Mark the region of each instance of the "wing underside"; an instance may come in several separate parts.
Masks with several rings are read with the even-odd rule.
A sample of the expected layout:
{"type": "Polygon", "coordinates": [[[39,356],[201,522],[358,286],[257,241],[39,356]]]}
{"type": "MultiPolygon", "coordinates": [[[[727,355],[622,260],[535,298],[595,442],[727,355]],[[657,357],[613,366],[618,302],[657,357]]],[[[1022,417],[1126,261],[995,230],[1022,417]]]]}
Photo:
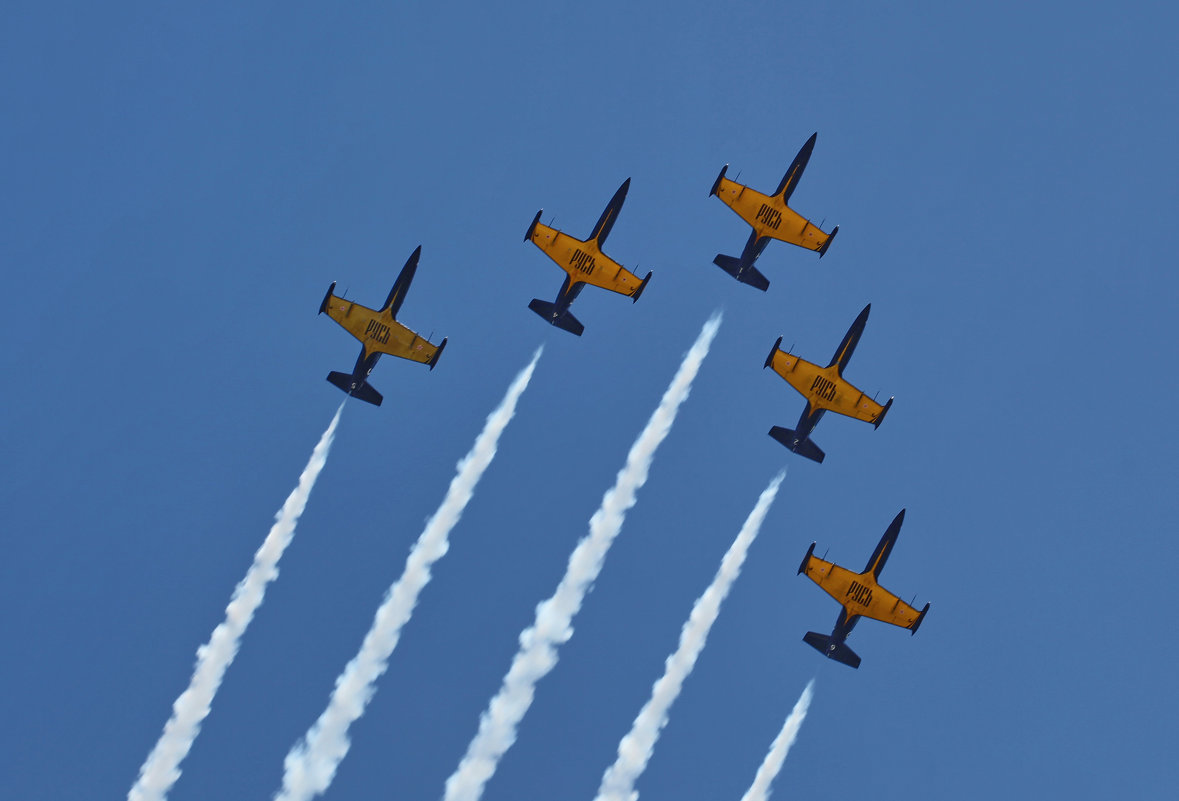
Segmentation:
{"type": "Polygon", "coordinates": [[[777,350],[772,354],[770,367],[809,401],[814,408],[819,408],[875,424],[885,408],[845,380],[832,368],[824,368],[784,351],[777,350]]]}
{"type": "Polygon", "coordinates": [[[780,197],[771,197],[723,176],[718,182],[716,190],[717,196],[755,230],[759,237],[768,237],[815,251],[822,250],[831,236],[791,208],[780,197]]]}
{"type": "Polygon", "coordinates": [[[821,588],[841,604],[849,616],[854,615],[870,618],[908,629],[912,628],[921,617],[918,611],[879,585],[870,574],[858,574],[826,560],[811,556],[802,571],[821,588]]]}
{"type": "Polygon", "coordinates": [[[329,298],[326,310],[327,314],[364,345],[366,354],[381,353],[421,363],[430,363],[439,348],[393,318],[389,315],[334,296],[329,298]]]}
{"type": "Polygon", "coordinates": [[[582,241],[543,224],[539,223],[533,227],[531,238],[533,242],[568,274],[572,283],[583,283],[612,291],[633,298],[642,289],[643,281],[630,271],[603,253],[593,240],[582,241]]]}

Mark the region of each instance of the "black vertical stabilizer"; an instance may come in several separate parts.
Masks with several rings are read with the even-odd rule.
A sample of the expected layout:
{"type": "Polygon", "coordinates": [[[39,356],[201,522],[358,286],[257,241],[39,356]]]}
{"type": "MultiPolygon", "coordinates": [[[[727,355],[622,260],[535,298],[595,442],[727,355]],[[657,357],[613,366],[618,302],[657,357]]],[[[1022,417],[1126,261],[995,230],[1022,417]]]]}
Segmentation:
{"type": "Polygon", "coordinates": [[[867,563],[864,572],[871,572],[875,578],[879,579],[880,574],[897,540],[905,515],[905,509],[902,509],[896,516],[890,524],[867,563]]]}
{"type": "Polygon", "coordinates": [[[400,272],[381,310],[389,312],[395,320],[416,271],[420,256],[421,246],[419,245],[411,255],[400,272]]]}
{"type": "Polygon", "coordinates": [[[817,131],[806,142],[798,153],[775,191],[774,196],[782,195],[785,202],[789,202],[791,196],[796,187],[813,151],[817,136],[817,131]]]}
{"type": "Polygon", "coordinates": [[[868,303],[857,317],[846,334],[828,366],[836,366],[838,374],[842,375],[843,370],[849,361],[860,339],[870,312],[872,304],[868,303]]]}

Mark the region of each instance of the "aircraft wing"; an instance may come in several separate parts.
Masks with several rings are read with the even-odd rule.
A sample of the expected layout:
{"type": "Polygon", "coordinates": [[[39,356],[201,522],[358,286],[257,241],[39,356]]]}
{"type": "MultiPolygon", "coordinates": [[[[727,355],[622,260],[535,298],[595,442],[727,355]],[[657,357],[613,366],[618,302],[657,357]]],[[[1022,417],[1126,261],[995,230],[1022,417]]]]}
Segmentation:
{"type": "Polygon", "coordinates": [[[603,253],[593,239],[581,241],[535,220],[528,231],[527,239],[531,241],[563,269],[569,276],[571,284],[588,284],[625,295],[637,301],[651,275],[642,279],[603,253]]]}
{"type": "Polygon", "coordinates": [[[849,383],[842,380],[836,383],[842,385],[837,392],[835,402],[829,409],[838,413],[867,422],[877,424],[882,417],[886,408],[849,383]]]}
{"type": "Polygon", "coordinates": [[[323,311],[344,328],[364,345],[366,353],[382,353],[426,364],[431,363],[440,347],[431,343],[386,314],[335,296],[330,294],[325,300],[323,311]]]}
{"type": "Polygon", "coordinates": [[[876,585],[871,588],[871,603],[867,609],[858,611],[860,615],[911,630],[917,624],[923,613],[917,610],[880,586],[876,585]]]}
{"type": "Polygon", "coordinates": [[[637,301],[639,294],[644,287],[647,279],[640,279],[635,274],[603,254],[595,260],[594,269],[589,273],[570,271],[570,275],[574,281],[579,281],[619,293],[632,298],[637,301]]]}
{"type": "Polygon", "coordinates": [[[915,630],[924,612],[919,612],[879,585],[870,574],[857,574],[843,567],[814,556],[812,544],[799,570],[835,599],[847,610],[847,614],[867,617],[904,628],[915,630]]]}
{"type": "Polygon", "coordinates": [[[807,398],[814,408],[828,410],[857,419],[876,424],[881,420],[888,407],[879,404],[840,376],[830,368],[825,368],[781,350],[776,346],[765,366],[770,367],[793,387],[807,398]]]}
{"type": "MultiPolygon", "coordinates": [[[[845,599],[856,575],[847,569],[833,563],[813,556],[813,544],[798,572],[803,573],[822,589],[846,607],[845,599]]],[[[851,613],[858,614],[858,610],[851,613]]]]}
{"type": "Polygon", "coordinates": [[[753,228],[759,237],[768,237],[815,251],[823,251],[834,233],[826,233],[792,209],[779,197],[771,197],[723,176],[717,180],[714,190],[718,197],[753,228]]]}

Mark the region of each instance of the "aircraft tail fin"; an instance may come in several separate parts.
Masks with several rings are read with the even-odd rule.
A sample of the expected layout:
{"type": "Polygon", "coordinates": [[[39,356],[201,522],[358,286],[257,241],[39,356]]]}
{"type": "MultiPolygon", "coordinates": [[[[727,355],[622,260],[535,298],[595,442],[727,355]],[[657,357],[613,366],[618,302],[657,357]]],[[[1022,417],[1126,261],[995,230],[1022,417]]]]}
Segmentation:
{"type": "Polygon", "coordinates": [[[802,640],[829,658],[834,659],[854,669],[859,667],[862,659],[844,643],[832,643],[831,637],[815,632],[807,632],[802,640]]]}
{"type": "Polygon", "coordinates": [[[376,406],[380,406],[383,400],[382,395],[365,380],[356,385],[353,375],[332,370],[327,377],[328,381],[340,389],[353,397],[376,406]]]}
{"type": "Polygon", "coordinates": [[[769,431],[769,435],[791,451],[815,462],[822,463],[826,454],[808,437],[799,437],[795,431],[774,425],[769,431]]]}
{"type": "Polygon", "coordinates": [[[723,254],[717,254],[713,263],[741,282],[763,291],[768,290],[769,282],[762,273],[751,264],[744,266],[741,259],[723,254]]]}
{"type": "Polygon", "coordinates": [[[535,298],[529,303],[529,308],[551,324],[577,336],[582,336],[584,326],[567,310],[558,313],[556,304],[535,298]]]}

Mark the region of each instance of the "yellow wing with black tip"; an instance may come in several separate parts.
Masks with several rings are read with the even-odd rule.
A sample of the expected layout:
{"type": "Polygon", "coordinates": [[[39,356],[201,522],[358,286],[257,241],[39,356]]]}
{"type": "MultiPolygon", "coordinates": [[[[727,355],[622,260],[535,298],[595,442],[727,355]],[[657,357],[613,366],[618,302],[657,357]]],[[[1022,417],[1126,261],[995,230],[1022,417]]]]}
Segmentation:
{"type": "Polygon", "coordinates": [[[891,403],[882,406],[849,382],[842,378],[836,366],[823,367],[779,349],[780,337],[767,361],[768,366],[807,399],[813,408],[827,410],[878,425],[891,403]]]}
{"type": "Polygon", "coordinates": [[[835,230],[828,234],[788,206],[780,196],[769,196],[727,178],[722,175],[717,182],[715,194],[752,228],[759,238],[766,237],[802,247],[814,251],[825,251],[829,241],[835,236],[835,230]]]}
{"type": "Polygon", "coordinates": [[[366,356],[375,353],[386,354],[425,364],[432,364],[441,347],[433,344],[394,319],[390,311],[378,311],[338,297],[330,289],[321,310],[363,344],[366,356]]]}
{"type": "Polygon", "coordinates": [[[769,238],[782,241],[824,254],[838,231],[838,225],[828,234],[791,208],[788,204],[813,151],[818,133],[811,136],[797,154],[772,196],[761,193],[726,177],[727,165],[721,170],[710,193],[716,195],[750,226],[758,239],[769,238]]]}
{"type": "Polygon", "coordinates": [[[580,240],[542,223],[537,222],[529,231],[529,239],[569,275],[570,283],[583,283],[609,290],[637,300],[650,275],[645,279],[640,279],[633,273],[603,253],[599,247],[597,240],[580,240]]]}
{"type": "Polygon", "coordinates": [[[525,241],[531,241],[567,273],[569,286],[574,292],[579,291],[578,284],[588,284],[624,295],[637,302],[651,275],[641,279],[605,254],[602,249],[619,215],[630,185],[629,177],[621,185],[609,202],[586,240],[581,240],[539,222],[541,211],[537,214],[526,233],[525,241]]]}
{"type": "Polygon", "coordinates": [[[908,629],[914,629],[923,614],[879,585],[870,572],[857,574],[843,567],[819,558],[809,553],[800,571],[843,606],[849,617],[856,616],[866,617],[908,629]]]}

